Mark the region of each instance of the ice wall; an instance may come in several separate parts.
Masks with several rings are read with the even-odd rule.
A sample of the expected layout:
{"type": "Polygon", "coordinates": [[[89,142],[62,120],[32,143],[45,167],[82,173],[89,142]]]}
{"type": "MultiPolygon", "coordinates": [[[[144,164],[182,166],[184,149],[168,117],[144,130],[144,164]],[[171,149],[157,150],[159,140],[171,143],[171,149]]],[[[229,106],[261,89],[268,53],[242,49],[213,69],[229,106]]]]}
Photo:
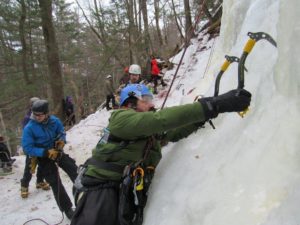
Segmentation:
{"type": "MultiPolygon", "coordinates": [[[[186,139],[164,150],[163,159],[159,166],[154,180],[145,215],[145,225],[183,225],[187,224],[216,225],[299,225],[300,215],[297,211],[300,205],[300,158],[299,81],[298,68],[289,66],[298,63],[299,55],[297,48],[298,32],[297,27],[297,13],[299,9],[299,3],[295,1],[265,0],[244,0],[238,1],[224,0],[224,11],[222,22],[221,34],[214,58],[211,71],[217,71],[223,60],[216,62],[227,54],[240,56],[247,39],[247,32],[263,31],[272,35],[278,42],[278,50],[266,41],[261,41],[257,43],[247,60],[246,65],[249,71],[245,76],[245,87],[253,94],[250,111],[243,120],[233,113],[221,115],[213,121],[218,129],[212,130],[209,126],[186,139]],[[288,30],[293,23],[296,30],[288,30]],[[282,73],[288,74],[283,81],[282,73]],[[290,47],[287,43],[293,43],[290,47]]],[[[224,75],[221,84],[220,93],[236,87],[237,66],[233,65],[224,75]]],[[[202,81],[195,77],[189,77],[196,83],[202,81]]],[[[199,63],[194,66],[194,70],[204,65],[199,63]]]]}
{"type": "Polygon", "coordinates": [[[280,9],[279,22],[277,26],[278,30],[278,39],[279,55],[275,72],[276,85],[278,90],[283,94],[287,96],[293,96],[299,98],[300,94],[300,60],[299,53],[300,49],[299,45],[300,35],[300,23],[299,19],[300,7],[300,1],[296,0],[287,1],[281,0],[280,3],[280,9]]]}

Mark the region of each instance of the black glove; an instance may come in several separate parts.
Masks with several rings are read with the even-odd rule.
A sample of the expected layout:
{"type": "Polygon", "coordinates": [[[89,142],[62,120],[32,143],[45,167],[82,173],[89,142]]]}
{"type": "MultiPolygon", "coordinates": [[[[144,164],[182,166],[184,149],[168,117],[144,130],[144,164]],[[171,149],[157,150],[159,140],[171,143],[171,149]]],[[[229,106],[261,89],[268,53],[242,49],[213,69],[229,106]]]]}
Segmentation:
{"type": "Polygon", "coordinates": [[[218,113],[231,112],[239,112],[244,110],[250,105],[251,97],[251,93],[243,89],[235,89],[223,94],[216,97],[212,97],[202,98],[198,100],[201,104],[203,108],[205,115],[206,120],[217,117],[218,113]]]}

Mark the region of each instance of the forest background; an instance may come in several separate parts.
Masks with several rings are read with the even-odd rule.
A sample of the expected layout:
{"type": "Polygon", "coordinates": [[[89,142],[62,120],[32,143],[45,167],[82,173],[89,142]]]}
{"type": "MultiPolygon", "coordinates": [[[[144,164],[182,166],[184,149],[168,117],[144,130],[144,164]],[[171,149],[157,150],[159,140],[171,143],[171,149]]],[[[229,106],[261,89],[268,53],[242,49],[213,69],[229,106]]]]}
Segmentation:
{"type": "MultiPolygon", "coordinates": [[[[49,100],[51,113],[56,114],[63,122],[65,118],[62,101],[67,96],[73,96],[77,121],[94,112],[105,99],[104,88],[104,81],[107,74],[112,74],[116,88],[124,72],[124,68],[133,63],[141,65],[144,78],[149,78],[150,74],[149,61],[151,55],[166,60],[188,45],[190,39],[194,34],[191,30],[197,20],[196,30],[208,28],[208,32],[220,26],[222,11],[222,0],[112,0],[108,1],[94,0],[84,1],[72,0],[2,0],[0,6],[0,135],[4,136],[7,144],[14,155],[16,151],[22,134],[21,122],[29,106],[29,99],[34,96],[49,100]]],[[[172,66],[170,62],[167,66],[172,66]]]]}

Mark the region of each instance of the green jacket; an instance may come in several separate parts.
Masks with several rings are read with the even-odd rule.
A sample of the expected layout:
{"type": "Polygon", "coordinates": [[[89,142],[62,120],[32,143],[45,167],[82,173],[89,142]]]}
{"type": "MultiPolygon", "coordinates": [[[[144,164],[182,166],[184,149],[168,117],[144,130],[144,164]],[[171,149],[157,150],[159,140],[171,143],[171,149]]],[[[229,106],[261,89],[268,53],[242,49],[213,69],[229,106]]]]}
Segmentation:
{"type": "MultiPolygon", "coordinates": [[[[154,135],[154,142],[150,150],[150,154],[144,162],[145,166],[152,166],[156,167],[162,157],[161,152],[161,142],[175,142],[186,137],[199,128],[199,123],[205,120],[204,113],[201,104],[196,103],[166,108],[157,112],[137,112],[132,109],[121,109],[113,112],[110,118],[108,127],[110,134],[123,140],[131,141],[125,145],[120,145],[120,142],[109,142],[105,144],[98,143],[92,154],[92,158],[102,161],[124,166],[139,161],[143,156],[144,151],[148,138],[154,135]]],[[[88,165],[88,168],[85,174],[102,180],[109,180],[120,181],[122,174],[104,169],[100,169],[93,165],[88,165]]]]}

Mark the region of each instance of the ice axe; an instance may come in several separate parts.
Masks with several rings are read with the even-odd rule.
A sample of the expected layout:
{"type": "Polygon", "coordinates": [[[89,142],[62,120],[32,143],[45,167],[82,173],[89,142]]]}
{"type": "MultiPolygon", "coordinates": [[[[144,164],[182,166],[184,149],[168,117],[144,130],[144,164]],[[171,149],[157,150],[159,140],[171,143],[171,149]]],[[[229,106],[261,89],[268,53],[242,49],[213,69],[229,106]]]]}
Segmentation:
{"type": "Polygon", "coordinates": [[[214,97],[218,96],[219,92],[219,87],[221,78],[225,71],[227,70],[231,63],[236,62],[238,63],[239,62],[239,58],[238,57],[225,55],[225,60],[216,78],[215,85],[214,97]]]}
{"type": "MultiPolygon", "coordinates": [[[[214,97],[217,97],[219,93],[219,89],[220,83],[221,78],[225,71],[227,70],[231,63],[235,62],[239,62],[239,58],[238,57],[225,55],[225,60],[216,78],[215,85],[214,97]]],[[[215,129],[215,127],[212,121],[210,120],[208,120],[209,124],[215,129]]],[[[195,97],[194,102],[199,98],[199,95],[195,97]]]]}
{"type": "MultiPolygon", "coordinates": [[[[238,65],[238,89],[240,89],[244,88],[244,78],[245,62],[249,54],[252,50],[256,43],[257,42],[264,39],[265,40],[266,40],[274,46],[277,47],[277,44],[275,40],[268,34],[264,32],[258,32],[256,33],[248,32],[249,39],[248,40],[244,47],[243,52],[238,65]]],[[[249,108],[245,109],[244,111],[237,113],[243,118],[245,114],[249,111],[249,108]]]]}

